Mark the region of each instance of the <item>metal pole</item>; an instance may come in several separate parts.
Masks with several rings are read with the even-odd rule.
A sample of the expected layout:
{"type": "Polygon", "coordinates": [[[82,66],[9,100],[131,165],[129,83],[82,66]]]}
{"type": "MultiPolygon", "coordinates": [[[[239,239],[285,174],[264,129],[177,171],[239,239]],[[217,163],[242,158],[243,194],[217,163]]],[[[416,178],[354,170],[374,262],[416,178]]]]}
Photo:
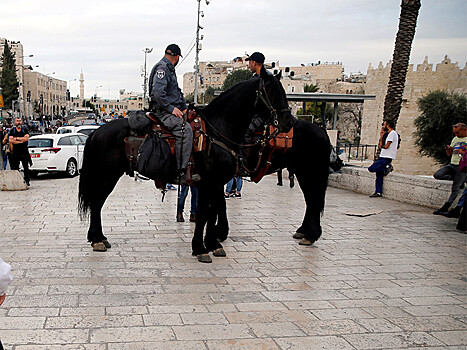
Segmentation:
{"type": "Polygon", "coordinates": [[[334,112],[333,125],[332,129],[335,130],[336,130],[337,121],[338,111],[338,102],[334,102],[334,112]]]}
{"type": "Polygon", "coordinates": [[[195,81],[194,100],[194,104],[198,103],[198,87],[199,67],[199,33],[200,27],[199,23],[200,19],[200,4],[201,0],[197,0],[198,2],[197,24],[196,37],[196,45],[195,66],[195,81]]]}
{"type": "Polygon", "coordinates": [[[143,109],[145,109],[146,98],[147,92],[148,81],[147,80],[147,54],[152,52],[153,48],[144,48],[146,49],[142,51],[145,53],[144,70],[144,77],[143,90],[144,94],[143,103],[143,109]]]}

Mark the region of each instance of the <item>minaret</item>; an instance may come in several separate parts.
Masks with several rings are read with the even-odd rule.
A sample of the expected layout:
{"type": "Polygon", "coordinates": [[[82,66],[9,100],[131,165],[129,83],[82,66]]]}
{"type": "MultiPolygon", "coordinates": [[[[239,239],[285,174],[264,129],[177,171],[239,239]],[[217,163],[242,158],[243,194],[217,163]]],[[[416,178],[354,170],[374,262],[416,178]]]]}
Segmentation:
{"type": "Polygon", "coordinates": [[[83,100],[84,98],[84,78],[83,73],[81,70],[80,77],[80,99],[83,100]]]}

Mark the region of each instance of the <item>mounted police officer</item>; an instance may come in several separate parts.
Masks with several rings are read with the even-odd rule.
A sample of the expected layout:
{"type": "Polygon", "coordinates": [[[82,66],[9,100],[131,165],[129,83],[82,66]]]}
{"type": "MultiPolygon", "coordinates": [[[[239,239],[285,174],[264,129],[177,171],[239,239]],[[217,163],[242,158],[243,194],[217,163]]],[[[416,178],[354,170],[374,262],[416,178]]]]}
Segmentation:
{"type": "MultiPolygon", "coordinates": [[[[192,150],[193,134],[190,124],[184,119],[184,115],[187,111],[187,107],[185,99],[181,90],[178,85],[175,67],[182,56],[179,46],[175,44],[169,44],[166,49],[164,57],[154,66],[150,74],[149,81],[150,108],[166,128],[173,133],[176,138],[176,150],[177,166],[182,183],[186,182],[186,171],[192,150]]],[[[193,175],[191,180],[195,181],[199,180],[199,175],[193,175]]]]}
{"type": "MultiPolygon", "coordinates": [[[[264,65],[265,57],[261,52],[255,52],[245,59],[245,61],[248,61],[248,67],[253,74],[253,77],[260,77],[261,71],[265,71],[267,74],[272,76],[273,74],[265,69],[264,65]]],[[[263,126],[264,122],[259,115],[255,115],[252,119],[250,124],[245,135],[244,140],[247,143],[249,143],[254,132],[258,130],[263,126]]]]}

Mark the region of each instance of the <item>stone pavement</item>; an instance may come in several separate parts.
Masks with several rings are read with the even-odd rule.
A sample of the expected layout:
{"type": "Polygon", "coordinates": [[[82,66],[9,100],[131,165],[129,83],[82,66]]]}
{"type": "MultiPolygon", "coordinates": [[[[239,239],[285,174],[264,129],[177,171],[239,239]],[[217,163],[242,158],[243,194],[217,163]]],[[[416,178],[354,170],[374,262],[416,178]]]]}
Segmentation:
{"type": "Polygon", "coordinates": [[[45,176],[33,181],[30,190],[21,192],[0,192],[2,215],[0,257],[13,265],[14,279],[5,302],[0,309],[0,336],[6,349],[27,350],[217,349],[465,349],[467,344],[466,326],[466,235],[455,230],[455,220],[431,215],[432,210],[385,199],[371,199],[364,195],[332,188],[328,190],[323,237],[312,247],[299,246],[291,236],[302,219],[304,204],[299,188],[277,187],[275,177],[268,177],[258,184],[245,183],[242,199],[229,199],[227,204],[231,226],[230,237],[224,244],[228,258],[214,258],[213,264],[200,264],[191,254],[190,245],[193,223],[175,223],[175,191],[169,192],[163,204],[159,193],[150,182],[139,183],[128,177],[123,177],[104,208],[104,229],[113,246],[107,253],[93,252],[86,240],[87,225],[80,222],[76,211],[78,178],[70,179],[53,176],[45,176]],[[364,217],[347,216],[347,212],[369,209],[383,210],[380,214],[364,217]]]}

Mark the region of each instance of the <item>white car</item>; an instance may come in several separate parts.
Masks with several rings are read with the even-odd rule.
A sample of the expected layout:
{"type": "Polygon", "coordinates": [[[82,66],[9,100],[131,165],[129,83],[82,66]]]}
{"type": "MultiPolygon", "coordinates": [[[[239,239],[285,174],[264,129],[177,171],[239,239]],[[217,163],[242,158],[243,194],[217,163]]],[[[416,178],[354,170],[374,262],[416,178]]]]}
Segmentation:
{"type": "Polygon", "coordinates": [[[99,125],[82,125],[78,126],[67,126],[59,127],[56,132],[56,134],[77,133],[79,133],[84,134],[88,136],[94,131],[100,127],[99,125]]]}
{"type": "Polygon", "coordinates": [[[46,134],[31,136],[28,142],[28,148],[33,164],[30,168],[31,175],[36,175],[40,172],[65,172],[68,176],[73,177],[77,175],[82,166],[84,148],[86,140],[88,136],[80,133],[67,133],[65,134],[46,134]]]}

